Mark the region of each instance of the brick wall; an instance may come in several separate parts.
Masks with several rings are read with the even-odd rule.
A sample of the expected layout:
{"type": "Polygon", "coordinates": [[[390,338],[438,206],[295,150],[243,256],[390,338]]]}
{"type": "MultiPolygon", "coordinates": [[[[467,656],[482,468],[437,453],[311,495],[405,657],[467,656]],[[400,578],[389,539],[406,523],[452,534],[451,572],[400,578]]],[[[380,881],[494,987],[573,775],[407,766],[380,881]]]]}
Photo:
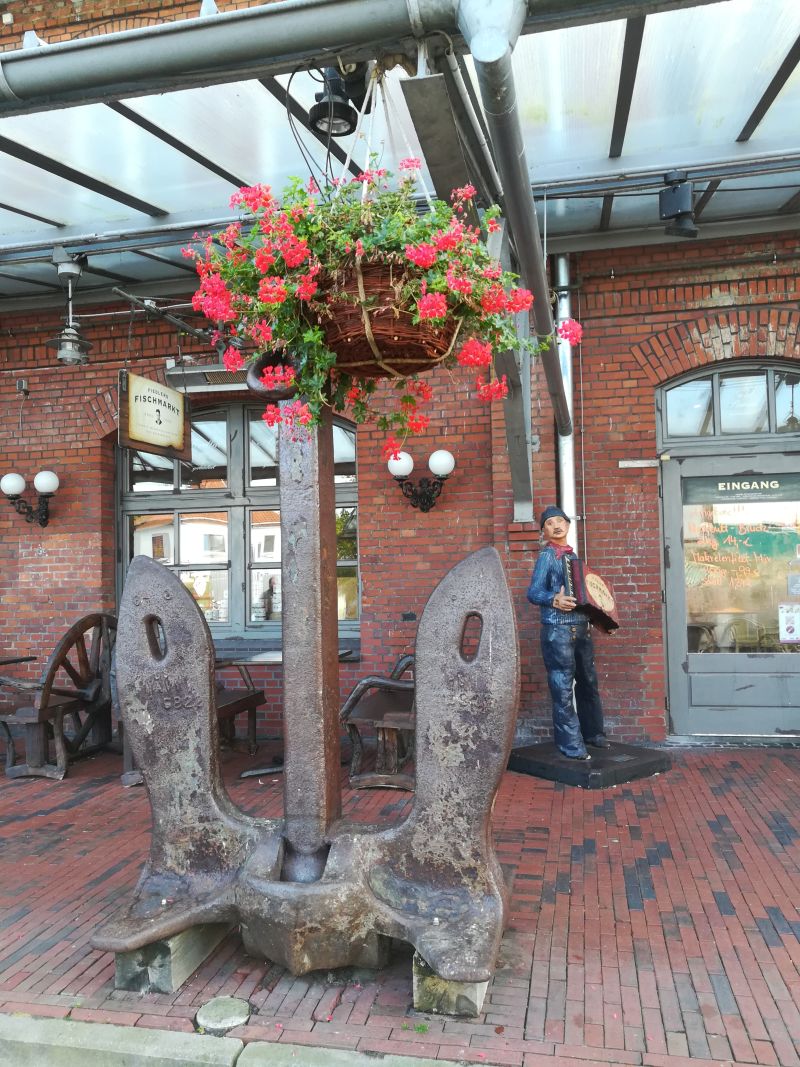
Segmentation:
{"type": "MultiPolygon", "coordinates": [[[[715,362],[770,358],[800,360],[798,297],[800,285],[800,256],[795,235],[770,235],[734,241],[699,242],[588,253],[575,258],[572,278],[580,285],[572,306],[585,325],[581,369],[576,367],[575,380],[584,382],[575,410],[578,502],[585,496],[586,559],[614,584],[625,629],[610,637],[600,636],[595,643],[607,717],[612,732],[623,738],[661,737],[665,727],[664,649],[662,632],[660,508],[657,469],[619,467],[620,459],[656,459],[655,388],[680,374],[715,362]]],[[[550,456],[545,448],[541,458],[546,465],[550,456]]]]}
{"type": "MultiPolygon", "coordinates": [[[[671,377],[713,361],[773,357],[798,359],[797,256],[792,239],[762,238],[749,242],[692,244],[690,256],[671,247],[586,254],[575,259],[576,307],[587,329],[575,381],[583,380],[575,409],[578,498],[584,518],[588,561],[612,581],[619,598],[625,628],[618,635],[596,638],[597,657],[610,731],[629,740],[664,737],[666,727],[660,560],[660,515],[655,468],[620,468],[619,460],[656,458],[654,388],[671,377]]],[[[139,373],[157,373],[175,346],[172,329],[137,321],[129,346],[127,317],[87,320],[86,331],[94,345],[87,369],[57,367],[44,341],[59,331],[58,313],[4,316],[0,341],[0,443],[4,470],[17,469],[30,481],[39,468],[54,467],[64,483],[52,504],[53,523],[46,529],[24,523],[9,507],[0,508],[0,647],[26,648],[43,656],[71,620],[91,609],[114,610],[114,450],[117,371],[127,358],[139,373]],[[32,393],[21,410],[14,380],[26,376],[32,393]]],[[[369,425],[359,430],[360,546],[363,587],[362,662],[342,666],[343,694],[359,674],[384,670],[413,645],[417,620],[433,587],[452,564],[477,547],[493,543],[503,555],[517,611],[523,672],[520,732],[540,738],[549,733],[549,707],[539,653],[536,612],[524,597],[538,546],[537,525],[514,523],[501,406],[487,407],[472,397],[467,375],[438,371],[430,431],[408,443],[420,476],[433,449],[447,447],[458,462],[435,509],[424,515],[410,507],[387,472],[381,453],[381,434],[369,425]]],[[[541,442],[533,461],[537,509],[556,498],[554,423],[539,364],[534,366],[533,430],[541,442]]],[[[272,694],[266,718],[271,730],[279,729],[279,669],[256,676],[272,694]]]]}
{"type": "MultiPolygon", "coordinates": [[[[656,458],[654,389],[673,376],[714,361],[774,357],[798,359],[798,251],[795,237],[777,235],[592,252],[573,257],[574,311],[587,328],[575,380],[582,383],[575,410],[579,508],[583,514],[589,561],[615,584],[625,625],[620,634],[595,641],[610,732],[631,740],[664,737],[664,650],[660,596],[660,515],[655,468],[620,468],[619,460],[656,458]]],[[[58,314],[3,315],[0,336],[0,448],[3,470],[17,469],[29,479],[42,467],[54,467],[63,480],[48,529],[27,525],[6,506],[0,508],[0,647],[25,647],[42,656],[71,619],[90,609],[114,609],[114,452],[116,375],[127,356],[139,373],[155,373],[175,347],[172,330],[137,322],[129,349],[127,318],[92,320],[86,330],[94,344],[89,368],[60,368],[43,342],[61,328],[58,314]],[[27,376],[32,392],[21,413],[14,379],[27,376]]],[[[440,371],[430,431],[410,444],[419,476],[434,448],[448,447],[458,462],[435,509],[425,516],[409,507],[388,475],[380,453],[380,434],[369,427],[359,431],[360,549],[363,585],[362,663],[342,666],[344,692],[358,674],[384,669],[413,644],[416,622],[432,589],[449,567],[472,549],[493,543],[503,556],[517,610],[523,670],[520,732],[540,738],[549,734],[549,706],[538,649],[536,613],[524,595],[539,543],[536,524],[514,524],[501,407],[487,408],[470,397],[464,378],[440,371]]],[[[3,7],[15,17],[12,27],[0,27],[0,49],[16,48],[27,28],[52,41],[198,15],[200,3],[144,3],[139,0],[12,0],[3,7]]],[[[540,366],[534,366],[533,430],[541,442],[533,460],[536,510],[557,498],[554,430],[551,409],[540,366]]],[[[279,726],[279,670],[256,677],[272,693],[267,722],[279,726]]],[[[256,5],[218,0],[221,11],[256,5]]]]}

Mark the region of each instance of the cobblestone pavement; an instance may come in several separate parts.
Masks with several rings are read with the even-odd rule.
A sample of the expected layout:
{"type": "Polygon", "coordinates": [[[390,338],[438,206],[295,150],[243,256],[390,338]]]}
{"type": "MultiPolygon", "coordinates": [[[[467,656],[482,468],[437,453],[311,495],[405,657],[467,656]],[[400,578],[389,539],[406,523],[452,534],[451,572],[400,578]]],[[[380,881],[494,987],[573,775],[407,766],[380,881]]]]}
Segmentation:
{"type": "MultiPolygon", "coordinates": [[[[249,1024],[231,1033],[243,1038],[522,1067],[586,1067],[586,1063],[680,1067],[701,1062],[800,1065],[800,752],[759,748],[675,751],[672,771],[642,782],[589,793],[507,772],[496,804],[494,824],[500,859],[516,869],[510,921],[482,1015],[473,1022],[413,1013],[409,953],[399,953],[389,969],[381,974],[340,972],[295,978],[270,962],[246,957],[235,934],[173,996],[115,992],[113,958],[88,946],[93,928],[120,907],[137,878],[148,847],[149,808],[144,791],[120,786],[120,759],[109,754],[74,765],[64,782],[0,779],[0,1010],[191,1032],[197,1007],[217,994],[247,998],[255,1011],[249,1024]]],[[[238,781],[237,772],[254,761],[228,754],[224,769],[234,800],[251,813],[274,817],[281,811],[281,775],[238,781]]],[[[350,820],[386,824],[403,818],[410,795],[388,790],[346,791],[343,805],[350,820]]]]}

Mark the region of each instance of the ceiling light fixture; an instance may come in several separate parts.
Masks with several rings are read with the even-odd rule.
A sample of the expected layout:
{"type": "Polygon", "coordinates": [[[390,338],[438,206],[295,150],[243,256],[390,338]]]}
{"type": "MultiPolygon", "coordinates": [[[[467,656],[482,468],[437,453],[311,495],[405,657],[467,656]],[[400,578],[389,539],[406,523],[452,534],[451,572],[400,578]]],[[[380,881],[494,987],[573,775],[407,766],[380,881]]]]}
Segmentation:
{"type": "Polygon", "coordinates": [[[67,290],[67,312],[65,325],[56,337],[47,341],[48,346],[56,349],[56,355],[59,362],[71,366],[82,365],[88,363],[88,353],[92,346],[81,334],[76,320],[73,314],[73,292],[76,287],[86,261],[86,255],[70,255],[60,247],[55,247],[53,254],[53,262],[56,266],[60,282],[67,290]]]}
{"type": "Polygon", "coordinates": [[[659,191],[659,212],[662,221],[669,220],[664,230],[667,235],[691,239],[697,238],[699,231],[694,221],[693,200],[693,182],[688,181],[686,171],[670,171],[663,176],[667,187],[659,191]]]}
{"type": "Polygon", "coordinates": [[[336,68],[328,67],[322,70],[325,86],[322,92],[315,94],[316,104],[309,110],[309,125],[323,136],[338,137],[348,136],[355,131],[358,121],[358,112],[363,105],[366,98],[368,83],[368,67],[366,63],[359,63],[343,67],[343,75],[336,68]]]}

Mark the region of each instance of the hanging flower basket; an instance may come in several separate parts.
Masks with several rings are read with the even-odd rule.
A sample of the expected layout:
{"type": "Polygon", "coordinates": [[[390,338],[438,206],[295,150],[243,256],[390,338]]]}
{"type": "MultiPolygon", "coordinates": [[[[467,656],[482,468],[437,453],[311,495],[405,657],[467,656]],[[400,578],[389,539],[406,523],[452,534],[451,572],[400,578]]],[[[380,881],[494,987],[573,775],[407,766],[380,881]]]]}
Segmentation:
{"type": "Polygon", "coordinates": [[[393,452],[400,446],[395,434],[423,432],[430,421],[423,408],[432,396],[431,384],[417,377],[439,364],[457,363],[474,371],[476,396],[487,401],[507,395],[506,377],[494,374],[494,355],[526,344],[536,352],[536,341],[520,341],[514,316],[530,308],[532,294],[515,286],[515,278],[489,255],[483,237],[499,227],[497,206],[486,207],[476,227],[472,185],[455,190],[449,204],[433,199],[422,212],[415,190],[419,159],[401,160],[398,184],[383,169],[369,169],[351,182],[337,181],[323,189],[293,179],[279,201],[265,184],[241,189],[230,202],[242,211],[242,220],[184,252],[195,261],[201,283],[192,304],[218,326],[214,341],[227,340],[224,362],[231,371],[245,366],[244,352],[253,352],[250,383],[263,386],[267,406],[263,417],[269,424],[314,425],[326,405],[360,422],[374,415],[380,427],[391,432],[387,444],[393,452]],[[380,378],[391,379],[397,388],[393,407],[381,393],[382,410],[374,411],[374,392],[380,378]]]}
{"type": "Polygon", "coordinates": [[[336,355],[337,371],[355,378],[404,378],[430,370],[451,355],[460,330],[461,320],[451,320],[441,327],[424,320],[416,322],[414,312],[402,303],[402,290],[409,280],[409,273],[403,266],[392,263],[373,262],[362,265],[358,263],[344,277],[334,292],[326,298],[328,317],[323,320],[322,327],[326,344],[336,355]]]}

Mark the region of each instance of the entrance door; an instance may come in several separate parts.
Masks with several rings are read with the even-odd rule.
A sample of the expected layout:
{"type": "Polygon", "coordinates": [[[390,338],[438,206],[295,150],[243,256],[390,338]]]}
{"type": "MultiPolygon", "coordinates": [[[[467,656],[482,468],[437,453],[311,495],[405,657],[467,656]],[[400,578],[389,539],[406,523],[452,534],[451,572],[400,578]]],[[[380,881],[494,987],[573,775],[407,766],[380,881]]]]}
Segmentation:
{"type": "Polygon", "coordinates": [[[800,479],[796,457],[775,455],[671,459],[663,463],[663,488],[669,703],[671,731],[677,734],[740,735],[800,734],[800,479]]]}

